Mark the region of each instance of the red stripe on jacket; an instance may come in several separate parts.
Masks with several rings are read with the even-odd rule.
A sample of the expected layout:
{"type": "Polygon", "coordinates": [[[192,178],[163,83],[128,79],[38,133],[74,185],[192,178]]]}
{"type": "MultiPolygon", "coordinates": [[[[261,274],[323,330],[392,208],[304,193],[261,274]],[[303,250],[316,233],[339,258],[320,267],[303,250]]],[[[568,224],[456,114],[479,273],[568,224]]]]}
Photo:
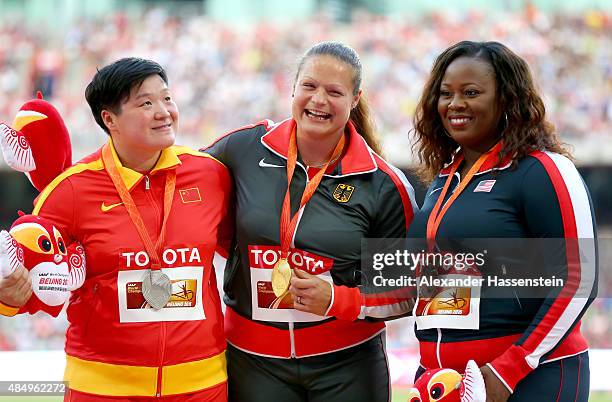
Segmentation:
{"type": "MultiPolygon", "coordinates": [[[[568,275],[564,287],[542,319],[528,337],[520,345],[514,344],[505,352],[489,364],[510,390],[514,389],[517,383],[534,369],[527,361],[527,357],[534,352],[546,339],[551,333],[574,297],[580,285],[581,274],[580,255],[578,247],[578,233],[574,208],[568,188],[558,167],[551,157],[544,152],[538,151],[529,154],[539,160],[545,169],[550,179],[558,199],[564,231],[564,238],[571,241],[566,241],[566,250],[568,275]]],[[[587,349],[586,342],[580,333],[578,324],[563,342],[552,346],[545,354],[554,348],[566,350],[565,357],[587,349]],[[573,346],[568,342],[573,338],[573,346]]],[[[553,355],[560,355],[556,349],[553,355]]]]}

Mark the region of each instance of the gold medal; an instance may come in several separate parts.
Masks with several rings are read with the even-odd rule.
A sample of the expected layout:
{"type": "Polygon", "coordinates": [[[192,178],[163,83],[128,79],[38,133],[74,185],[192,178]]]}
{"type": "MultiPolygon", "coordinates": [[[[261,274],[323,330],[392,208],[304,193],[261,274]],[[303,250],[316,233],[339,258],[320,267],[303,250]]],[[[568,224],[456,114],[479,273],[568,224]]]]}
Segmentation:
{"type": "Polygon", "coordinates": [[[167,304],[172,294],[172,285],[169,277],[160,270],[148,270],[145,274],[142,284],[142,294],[145,299],[154,310],[159,310],[167,304]]]}
{"type": "Polygon", "coordinates": [[[321,168],[312,179],[308,181],[302,195],[298,210],[291,218],[291,198],[290,194],[291,182],[297,163],[297,138],[295,122],[294,120],[290,137],[289,146],[287,152],[287,188],[281,209],[280,226],[280,247],[281,255],[286,257],[279,259],[273,268],[271,278],[273,291],[277,299],[288,292],[292,275],[292,270],[286,258],[290,253],[291,242],[295,234],[300,213],[314,194],[332,160],[335,162],[341,156],[345,141],[344,135],[340,138],[333,151],[330,160],[325,164],[321,168]]]}
{"type": "Polygon", "coordinates": [[[273,291],[276,297],[279,297],[286,293],[289,288],[292,274],[292,270],[286,258],[280,258],[277,262],[273,268],[272,275],[272,285],[273,291]]]}

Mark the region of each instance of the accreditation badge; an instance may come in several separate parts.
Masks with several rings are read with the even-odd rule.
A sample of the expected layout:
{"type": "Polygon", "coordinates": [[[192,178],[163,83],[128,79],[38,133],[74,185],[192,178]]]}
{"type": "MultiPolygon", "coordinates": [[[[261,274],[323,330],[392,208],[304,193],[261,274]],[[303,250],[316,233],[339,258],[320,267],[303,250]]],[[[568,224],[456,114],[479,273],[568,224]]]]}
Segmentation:
{"type": "MultiPolygon", "coordinates": [[[[312,322],[325,320],[329,318],[306,312],[294,310],[294,301],[291,293],[284,291],[278,294],[279,290],[284,290],[285,280],[281,278],[281,282],[275,284],[275,280],[280,280],[274,274],[275,270],[280,268],[280,264],[286,264],[290,274],[292,268],[303,270],[323,280],[333,283],[330,271],[333,265],[333,259],[321,256],[300,249],[290,248],[286,260],[281,257],[281,246],[257,245],[249,245],[249,253],[252,319],[262,321],[287,322],[312,322]],[[280,287],[275,289],[275,285],[280,287]]],[[[287,287],[290,276],[286,283],[287,287]]]]}
{"type": "Polygon", "coordinates": [[[170,285],[170,296],[156,310],[145,297],[143,290],[143,280],[149,274],[149,270],[133,270],[119,271],[117,280],[119,312],[120,322],[124,323],[135,322],[191,321],[202,320],[206,318],[203,306],[203,286],[202,282],[204,267],[191,266],[187,267],[161,268],[162,273],[168,278],[170,285]]]}
{"type": "Polygon", "coordinates": [[[480,296],[482,284],[482,277],[479,271],[471,268],[442,267],[436,269],[435,274],[430,271],[417,276],[417,299],[413,311],[418,330],[437,328],[462,329],[479,329],[480,296]]]}

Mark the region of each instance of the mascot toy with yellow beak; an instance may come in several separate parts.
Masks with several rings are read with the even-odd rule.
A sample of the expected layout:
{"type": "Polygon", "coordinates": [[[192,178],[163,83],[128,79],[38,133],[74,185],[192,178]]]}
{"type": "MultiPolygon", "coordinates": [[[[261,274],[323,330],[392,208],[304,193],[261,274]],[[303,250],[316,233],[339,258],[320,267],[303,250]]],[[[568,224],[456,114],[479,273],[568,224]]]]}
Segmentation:
{"type": "Polygon", "coordinates": [[[407,402],[486,402],[486,392],[484,380],[477,364],[471,359],[467,364],[464,376],[452,369],[444,368],[440,368],[428,370],[420,376],[412,388],[409,392],[407,402]]]}
{"type": "MultiPolygon", "coordinates": [[[[48,220],[42,217],[20,213],[20,217],[14,222],[9,231],[0,231],[0,280],[9,275],[21,265],[28,269],[32,283],[33,293],[27,304],[19,309],[13,309],[9,315],[20,313],[32,313],[42,310],[56,317],[68,299],[71,291],[81,287],[85,278],[85,254],[81,244],[75,243],[67,246],[60,231],[48,220]]],[[[39,92],[37,98],[26,102],[20,109],[11,127],[0,122],[0,147],[6,164],[13,169],[25,173],[36,189],[42,191],[51,181],[72,164],[72,150],[68,131],[61,116],[54,106],[44,100],[39,92]]]]}
{"type": "Polygon", "coordinates": [[[46,219],[32,215],[22,215],[13,224],[9,232],[4,230],[0,232],[0,269],[2,278],[10,275],[20,264],[28,269],[32,285],[33,293],[29,301],[17,313],[32,313],[41,310],[53,316],[57,316],[70,295],[70,291],[77,289],[83,284],[85,277],[85,255],[82,247],[76,242],[67,247],[64,242],[63,237],[57,228],[46,219]]]}

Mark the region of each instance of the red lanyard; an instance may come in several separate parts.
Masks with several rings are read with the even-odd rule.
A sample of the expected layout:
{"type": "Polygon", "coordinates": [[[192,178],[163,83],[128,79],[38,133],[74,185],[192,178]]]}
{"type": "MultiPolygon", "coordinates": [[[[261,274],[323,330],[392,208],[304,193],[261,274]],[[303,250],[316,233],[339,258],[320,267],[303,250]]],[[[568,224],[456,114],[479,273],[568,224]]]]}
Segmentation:
{"type": "Polygon", "coordinates": [[[166,224],[172,204],[176,182],[176,171],[173,169],[167,171],[164,194],[164,213],[162,226],[155,246],[148,233],[141,215],[133,199],[121,177],[112,155],[110,147],[107,143],[102,149],[102,156],[105,168],[111,179],[127,211],[143,242],[147,252],[152,262],[151,267],[152,271],[161,269],[161,261],[160,257],[161,249],[165,240],[166,224]]]}
{"type": "Polygon", "coordinates": [[[492,154],[497,154],[501,148],[502,143],[498,142],[495,146],[485,153],[481,155],[461,181],[458,187],[441,209],[445,197],[450,187],[451,182],[456,171],[463,160],[463,155],[454,163],[439,197],[428,219],[427,226],[427,239],[429,243],[434,241],[442,219],[445,214],[453,203],[467,186],[472,178],[478,171],[488,157],[492,154]]]}
{"type": "Polygon", "coordinates": [[[281,258],[287,258],[292,239],[295,233],[300,212],[312,197],[321,181],[328,167],[330,162],[338,157],[342,151],[345,141],[344,133],[338,142],[329,160],[307,184],[302,196],[299,209],[291,218],[290,213],[291,206],[290,195],[290,190],[291,182],[297,162],[297,142],[295,128],[291,133],[288,151],[287,164],[287,180],[288,184],[281,211],[280,233],[281,249],[281,258]]]}

